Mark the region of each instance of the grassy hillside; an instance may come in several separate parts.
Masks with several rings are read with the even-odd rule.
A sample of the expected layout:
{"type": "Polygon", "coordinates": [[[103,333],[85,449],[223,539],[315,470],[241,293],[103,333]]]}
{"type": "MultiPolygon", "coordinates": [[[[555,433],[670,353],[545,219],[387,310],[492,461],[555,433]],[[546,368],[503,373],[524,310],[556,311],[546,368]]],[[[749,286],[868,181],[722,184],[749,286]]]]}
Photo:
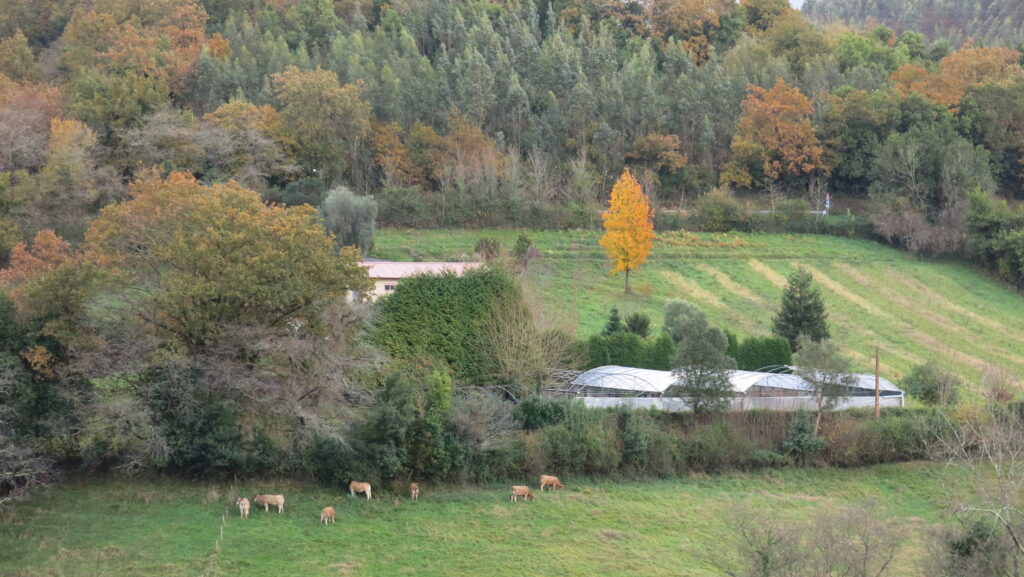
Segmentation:
{"type": "Polygon", "coordinates": [[[622,575],[703,577],[721,574],[711,559],[730,548],[733,535],[724,520],[746,510],[762,518],[802,520],[828,509],[871,505],[881,517],[901,519],[908,541],[898,558],[894,575],[916,575],[930,546],[926,535],[941,516],[940,484],[931,465],[909,464],[850,470],[792,470],[651,483],[587,484],[569,479],[565,491],[543,494],[533,503],[509,503],[505,487],[447,489],[425,485],[419,503],[386,494],[372,501],[342,497],[339,491],[285,483],[268,483],[233,487],[133,480],[72,481],[0,513],[0,540],[7,544],[0,555],[0,574],[10,576],[246,576],[439,576],[622,575]],[[254,510],[248,520],[239,519],[233,504],[236,493],[285,492],[287,504],[285,515],[254,510]],[[318,510],[329,503],[339,510],[335,526],[318,527],[318,510]]]}
{"type": "MultiPolygon", "coordinates": [[[[833,336],[864,372],[873,370],[874,345],[880,345],[883,374],[896,380],[914,366],[930,359],[939,359],[951,369],[973,381],[993,367],[1019,381],[1024,375],[1024,297],[962,263],[923,261],[872,242],[814,235],[718,234],[667,233],[658,236],[648,264],[633,276],[635,295],[624,296],[622,276],[612,278],[596,231],[529,232],[543,258],[533,262],[524,278],[552,317],[560,317],[582,337],[599,331],[613,305],[623,312],[646,311],[658,324],[665,300],[682,297],[703,309],[713,323],[745,336],[768,334],[787,275],[798,265],[809,267],[823,291],[828,308],[833,336]]],[[[520,231],[510,230],[398,231],[379,231],[373,256],[397,260],[469,260],[477,239],[485,236],[496,237],[510,250],[520,231]]]]}

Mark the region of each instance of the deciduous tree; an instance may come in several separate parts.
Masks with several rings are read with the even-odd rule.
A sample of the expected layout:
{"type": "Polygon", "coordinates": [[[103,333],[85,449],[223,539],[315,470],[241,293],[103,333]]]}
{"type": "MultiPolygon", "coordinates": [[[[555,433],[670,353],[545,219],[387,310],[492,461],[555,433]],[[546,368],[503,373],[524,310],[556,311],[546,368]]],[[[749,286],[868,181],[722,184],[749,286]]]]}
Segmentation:
{"type": "Polygon", "coordinates": [[[743,103],[743,113],[737,125],[737,132],[732,142],[733,158],[723,172],[722,179],[724,183],[750,187],[756,181],[749,169],[759,170],[768,181],[775,181],[784,176],[795,176],[828,170],[823,161],[823,151],[811,122],[812,104],[796,87],[791,87],[781,78],[777,78],[775,85],[770,90],[754,85],[748,85],[748,94],[743,103]]]}
{"type": "Polygon", "coordinates": [[[653,232],[652,212],[647,199],[636,179],[626,168],[612,189],[609,209],[601,215],[606,232],[600,241],[613,264],[612,275],[625,271],[625,293],[630,294],[629,276],[631,271],[638,269],[646,260],[653,245],[653,232]]]}
{"type": "Polygon", "coordinates": [[[203,186],[190,176],[175,172],[166,180],[141,181],[132,186],[132,199],[107,207],[89,229],[86,244],[96,262],[119,275],[123,296],[134,314],[153,329],[189,351],[203,351],[216,344],[222,331],[229,325],[267,327],[278,330],[317,323],[319,310],[343,298],[349,289],[366,290],[370,285],[364,268],[359,267],[357,250],[335,251],[331,237],[326,234],[312,206],[288,207],[264,204],[258,194],[233,183],[203,186]]]}

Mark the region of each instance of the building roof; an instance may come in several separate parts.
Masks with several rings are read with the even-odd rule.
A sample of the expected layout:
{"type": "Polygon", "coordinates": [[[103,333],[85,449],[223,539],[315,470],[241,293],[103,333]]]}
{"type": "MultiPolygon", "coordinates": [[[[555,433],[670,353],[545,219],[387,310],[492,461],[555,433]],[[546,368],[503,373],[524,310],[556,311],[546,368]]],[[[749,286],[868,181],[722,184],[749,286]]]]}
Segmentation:
{"type": "MultiPolygon", "coordinates": [[[[578,376],[572,383],[577,386],[637,393],[663,393],[679,380],[673,372],[608,365],[591,369],[578,376]]],[[[809,385],[798,375],[736,370],[730,376],[734,391],[739,394],[744,394],[752,387],[756,386],[780,389],[810,391],[809,385]]],[[[855,388],[874,391],[874,374],[856,374],[855,388]]],[[[901,390],[886,379],[880,377],[880,390],[890,393],[902,394],[901,390]]]]}
{"type": "Polygon", "coordinates": [[[479,267],[482,263],[474,262],[404,262],[365,260],[360,265],[367,268],[368,274],[372,279],[399,279],[414,276],[418,274],[441,274],[445,272],[451,272],[457,275],[461,275],[467,270],[479,267]]]}

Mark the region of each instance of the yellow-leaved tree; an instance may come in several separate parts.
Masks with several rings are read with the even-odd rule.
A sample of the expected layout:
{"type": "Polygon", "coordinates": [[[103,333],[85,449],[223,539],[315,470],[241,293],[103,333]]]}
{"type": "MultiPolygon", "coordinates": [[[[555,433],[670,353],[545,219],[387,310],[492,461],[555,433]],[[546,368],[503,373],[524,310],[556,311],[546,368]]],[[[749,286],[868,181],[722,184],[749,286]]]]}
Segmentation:
{"type": "Polygon", "coordinates": [[[602,216],[606,232],[600,242],[613,264],[612,275],[625,271],[625,293],[630,294],[629,276],[631,271],[638,269],[646,260],[653,245],[653,231],[652,212],[647,198],[637,180],[627,167],[612,189],[609,208],[602,216]]]}

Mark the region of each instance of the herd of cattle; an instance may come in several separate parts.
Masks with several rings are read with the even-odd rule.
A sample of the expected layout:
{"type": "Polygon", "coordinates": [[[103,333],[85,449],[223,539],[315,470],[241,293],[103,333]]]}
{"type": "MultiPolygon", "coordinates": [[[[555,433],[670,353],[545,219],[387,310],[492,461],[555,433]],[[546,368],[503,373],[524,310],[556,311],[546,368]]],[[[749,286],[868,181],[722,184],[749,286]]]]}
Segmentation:
{"type": "MultiPolygon", "coordinates": [[[[267,513],[271,506],[276,506],[278,513],[283,513],[285,501],[284,495],[265,495],[261,494],[253,497],[252,501],[245,497],[241,497],[236,500],[242,518],[248,518],[251,503],[255,503],[257,507],[263,507],[267,513]]],[[[520,498],[530,501],[534,501],[535,497],[528,486],[522,485],[511,486],[510,500],[517,503],[520,498]]],[[[354,496],[358,493],[366,494],[367,499],[372,499],[372,489],[370,483],[353,481],[349,485],[350,496],[354,496]]],[[[550,487],[553,491],[564,487],[557,477],[543,474],[540,478],[540,490],[550,487]]],[[[322,509],[319,522],[323,525],[335,522],[336,511],[333,507],[329,506],[322,509]]],[[[409,486],[411,500],[418,500],[420,488],[418,483],[412,482],[409,486]]]]}

